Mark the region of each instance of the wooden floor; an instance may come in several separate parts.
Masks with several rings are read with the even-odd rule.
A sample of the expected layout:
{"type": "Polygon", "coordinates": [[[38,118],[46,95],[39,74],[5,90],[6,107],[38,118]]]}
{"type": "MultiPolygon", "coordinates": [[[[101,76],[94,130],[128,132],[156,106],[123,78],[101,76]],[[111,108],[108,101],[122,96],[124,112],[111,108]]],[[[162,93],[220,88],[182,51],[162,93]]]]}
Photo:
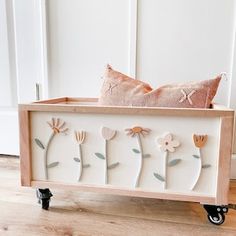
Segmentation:
{"type": "MultiPolygon", "coordinates": [[[[128,235],[132,236],[147,235],[182,235],[196,235],[201,236],[208,235],[236,235],[236,211],[230,210],[226,217],[225,223],[221,226],[214,226],[208,222],[205,212],[200,204],[183,202],[168,201],[153,199],[147,199],[106,195],[91,193],[71,192],[51,189],[54,195],[51,202],[51,206],[49,211],[42,210],[37,203],[35,195],[35,190],[30,188],[20,187],[19,159],[13,158],[8,158],[0,157],[0,235],[12,236],[57,235],[57,236],[64,235],[128,235]]],[[[236,182],[231,183],[230,201],[236,203],[236,182]]]]}

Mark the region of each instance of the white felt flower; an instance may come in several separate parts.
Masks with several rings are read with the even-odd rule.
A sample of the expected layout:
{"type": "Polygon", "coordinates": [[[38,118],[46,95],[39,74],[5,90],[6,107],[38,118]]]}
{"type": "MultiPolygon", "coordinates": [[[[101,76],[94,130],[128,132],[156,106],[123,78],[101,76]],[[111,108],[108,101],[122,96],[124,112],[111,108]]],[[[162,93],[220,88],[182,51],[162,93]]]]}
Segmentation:
{"type": "Polygon", "coordinates": [[[169,133],[163,138],[158,138],[157,141],[160,146],[161,151],[165,152],[167,151],[171,152],[175,152],[175,148],[179,146],[180,146],[180,142],[179,141],[175,139],[174,141],[171,133],[169,133]]]}
{"type": "Polygon", "coordinates": [[[110,140],[114,138],[116,134],[116,131],[106,127],[102,127],[102,135],[105,140],[110,140]]]}

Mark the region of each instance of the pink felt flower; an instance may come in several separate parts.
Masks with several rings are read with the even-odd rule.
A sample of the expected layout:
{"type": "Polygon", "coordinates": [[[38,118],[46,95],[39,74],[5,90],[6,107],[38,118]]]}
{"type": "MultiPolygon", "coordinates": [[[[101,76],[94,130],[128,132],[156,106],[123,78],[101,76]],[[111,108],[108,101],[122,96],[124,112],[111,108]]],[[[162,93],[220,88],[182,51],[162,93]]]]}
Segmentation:
{"type": "Polygon", "coordinates": [[[177,140],[173,140],[172,134],[168,133],[164,138],[158,138],[157,141],[160,146],[161,151],[165,152],[169,151],[170,152],[175,152],[175,148],[179,146],[180,146],[180,142],[177,140]]]}

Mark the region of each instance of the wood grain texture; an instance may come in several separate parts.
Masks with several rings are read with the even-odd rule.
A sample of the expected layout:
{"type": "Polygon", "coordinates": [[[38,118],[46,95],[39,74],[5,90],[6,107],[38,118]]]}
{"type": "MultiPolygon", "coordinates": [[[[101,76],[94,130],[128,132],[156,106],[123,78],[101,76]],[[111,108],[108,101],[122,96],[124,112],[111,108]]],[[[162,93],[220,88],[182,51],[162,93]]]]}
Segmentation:
{"type": "Polygon", "coordinates": [[[32,104],[51,104],[66,103],[67,101],[67,97],[59,97],[61,98],[56,98],[44,100],[41,100],[33,102],[32,104]]]}
{"type": "Polygon", "coordinates": [[[20,108],[25,109],[31,111],[40,111],[63,112],[89,113],[96,114],[116,114],[145,115],[173,116],[180,116],[187,117],[185,116],[204,117],[210,117],[229,116],[233,116],[234,113],[233,110],[225,108],[226,109],[199,109],[179,108],[141,107],[127,107],[115,106],[117,107],[111,106],[99,106],[95,103],[97,99],[94,98],[61,98],[61,101],[64,99],[64,102],[56,102],[53,99],[30,104],[19,104],[20,108]]]}
{"type": "Polygon", "coordinates": [[[218,169],[217,183],[216,204],[228,204],[228,196],[227,192],[229,188],[230,173],[231,161],[232,148],[233,136],[233,126],[234,118],[232,117],[225,117],[221,118],[220,139],[218,169]]]}
{"type": "MultiPolygon", "coordinates": [[[[19,172],[19,160],[15,158],[0,158],[0,213],[0,235],[13,236],[41,236],[48,235],[52,236],[73,235],[101,235],[105,236],[116,235],[135,235],[139,236],[148,235],[169,235],[179,235],[184,236],[193,235],[198,235],[209,236],[207,235],[231,236],[236,235],[236,211],[230,210],[226,217],[226,222],[220,227],[210,224],[207,219],[205,212],[200,204],[185,202],[168,201],[164,200],[117,196],[82,192],[51,189],[54,195],[51,202],[51,207],[49,211],[45,211],[37,204],[34,189],[30,188],[20,187],[19,172]]],[[[231,182],[229,199],[231,203],[236,203],[236,181],[231,182]]]]}
{"type": "Polygon", "coordinates": [[[55,188],[62,189],[70,191],[82,191],[99,193],[104,194],[108,194],[126,196],[153,198],[171,200],[184,201],[197,202],[207,204],[213,204],[215,203],[215,199],[214,197],[189,194],[189,195],[181,193],[180,194],[176,193],[169,193],[153,192],[135,189],[121,188],[113,187],[108,185],[103,187],[101,187],[96,185],[74,184],[65,184],[57,182],[43,181],[32,181],[30,186],[37,188],[55,188]]]}
{"type": "Polygon", "coordinates": [[[20,137],[20,154],[21,178],[21,182],[22,186],[30,186],[31,182],[32,171],[31,168],[31,147],[30,120],[30,115],[28,111],[23,109],[19,109],[19,123],[20,133],[19,131],[20,137]]]}

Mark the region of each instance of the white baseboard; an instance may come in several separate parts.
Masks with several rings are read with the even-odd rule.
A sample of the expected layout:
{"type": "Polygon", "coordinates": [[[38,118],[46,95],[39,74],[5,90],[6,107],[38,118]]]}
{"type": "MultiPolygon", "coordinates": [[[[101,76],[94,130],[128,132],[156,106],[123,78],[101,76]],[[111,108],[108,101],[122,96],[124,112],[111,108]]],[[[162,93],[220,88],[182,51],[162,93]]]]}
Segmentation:
{"type": "Polygon", "coordinates": [[[7,110],[3,111],[3,109],[1,109],[0,114],[0,154],[17,155],[19,155],[19,138],[18,115],[17,110],[7,110]]]}
{"type": "Polygon", "coordinates": [[[236,154],[234,154],[232,155],[231,166],[231,179],[236,179],[236,154]]]}

